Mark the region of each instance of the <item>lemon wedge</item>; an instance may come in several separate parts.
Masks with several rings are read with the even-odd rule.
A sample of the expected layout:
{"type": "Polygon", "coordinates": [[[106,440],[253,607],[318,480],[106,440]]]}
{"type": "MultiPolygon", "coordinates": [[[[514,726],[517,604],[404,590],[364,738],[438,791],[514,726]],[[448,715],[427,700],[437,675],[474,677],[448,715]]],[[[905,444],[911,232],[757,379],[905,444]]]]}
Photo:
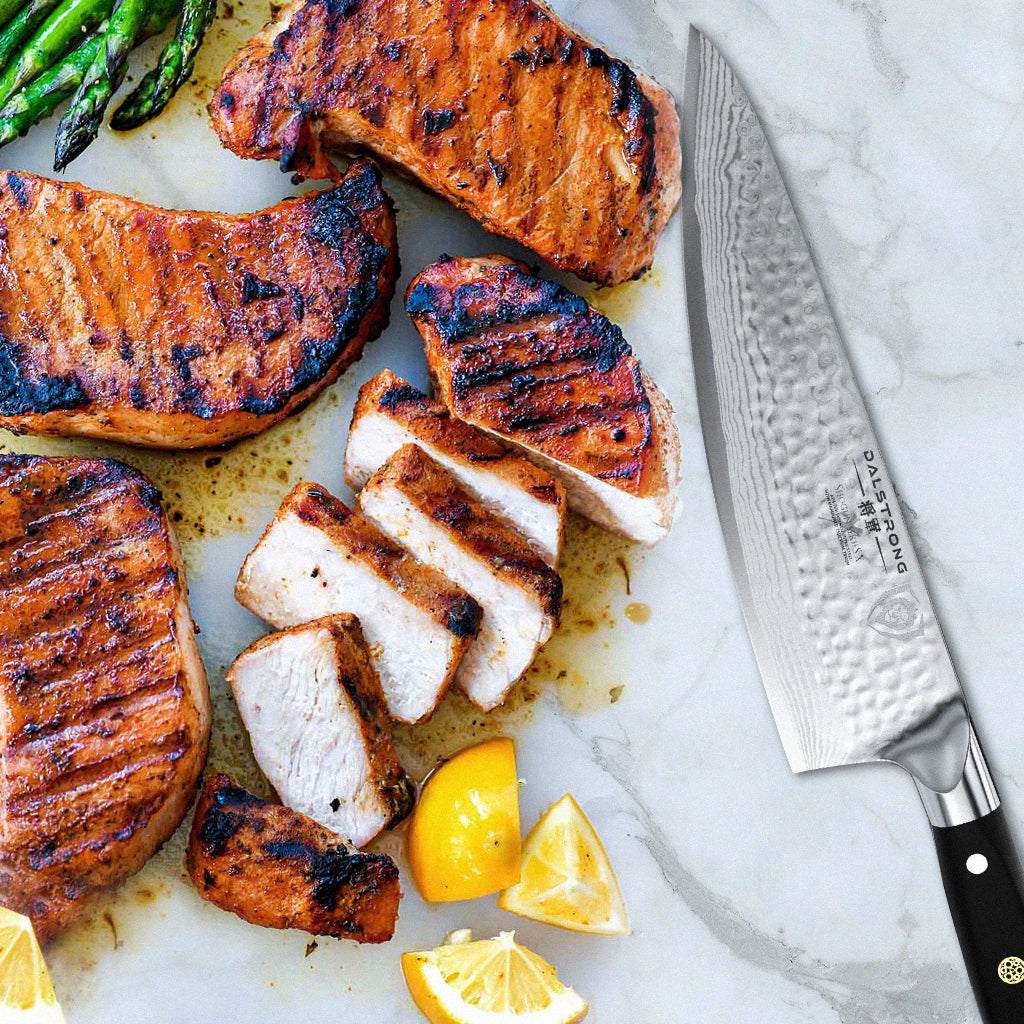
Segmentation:
{"type": "Polygon", "coordinates": [[[494,738],[463,750],[429,776],[424,785],[407,833],[407,848],[412,876],[423,898],[428,901],[464,900],[494,893],[512,884],[520,876],[520,834],[518,786],[513,741],[507,738],[494,738]]]}
{"type": "Polygon", "coordinates": [[[513,932],[504,932],[494,939],[440,946],[432,951],[403,953],[402,967],[409,990],[417,1006],[433,1024],[572,1024],[585,1016],[588,1006],[575,991],[560,982],[553,967],[536,954],[514,942],[513,932]]]}
{"type": "Polygon", "coordinates": [[[567,794],[548,810],[529,833],[523,845],[520,880],[502,892],[498,902],[499,908],[527,918],[574,931],[608,935],[628,935],[629,927],[625,903],[606,853],[592,826],[572,796],[567,794]]]}
{"type": "Polygon", "coordinates": [[[30,921],[27,917],[0,906],[0,1020],[29,1024],[64,1024],[64,1018],[56,999],[52,984],[30,921]]]}

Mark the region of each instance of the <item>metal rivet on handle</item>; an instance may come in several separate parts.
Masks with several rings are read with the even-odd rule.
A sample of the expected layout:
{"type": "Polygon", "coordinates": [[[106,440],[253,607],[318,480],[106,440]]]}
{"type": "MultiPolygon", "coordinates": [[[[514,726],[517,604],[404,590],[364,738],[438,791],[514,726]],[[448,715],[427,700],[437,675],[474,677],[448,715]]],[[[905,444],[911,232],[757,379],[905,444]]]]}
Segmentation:
{"type": "Polygon", "coordinates": [[[1024,981],[1024,960],[1016,956],[1011,956],[1002,960],[998,967],[998,975],[1003,982],[1009,985],[1017,985],[1024,981]]]}
{"type": "Polygon", "coordinates": [[[982,854],[976,853],[969,856],[966,861],[967,870],[971,873],[977,875],[983,874],[988,869],[988,859],[982,854]]]}

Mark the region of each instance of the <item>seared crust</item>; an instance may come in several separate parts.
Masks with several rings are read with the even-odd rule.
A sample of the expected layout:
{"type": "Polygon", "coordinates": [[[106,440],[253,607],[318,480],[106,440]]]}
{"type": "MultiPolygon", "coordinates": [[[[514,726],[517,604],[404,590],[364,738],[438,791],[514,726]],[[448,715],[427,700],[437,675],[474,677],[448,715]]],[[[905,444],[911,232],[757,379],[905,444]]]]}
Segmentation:
{"type": "Polygon", "coordinates": [[[401,894],[397,867],[387,856],[360,853],[342,842],[326,828],[288,808],[263,801],[232,783],[226,775],[218,774],[208,778],[195,812],[187,854],[188,872],[202,897],[254,924],[276,928],[297,928],[308,932],[374,943],[392,938],[401,894]]]}
{"type": "Polygon", "coordinates": [[[523,264],[498,255],[473,259],[446,257],[432,264],[412,280],[406,294],[406,308],[424,339],[429,367],[445,403],[456,416],[573,467],[624,492],[641,497],[666,491],[669,477],[661,445],[656,438],[650,398],[641,368],[619,328],[579,297],[558,284],[533,277],[523,264]]]}
{"type": "MultiPolygon", "coordinates": [[[[390,811],[390,816],[383,828],[391,829],[411,813],[415,800],[415,784],[402,767],[393,745],[387,708],[377,674],[371,662],[358,617],[344,613],[325,617],[260,638],[239,655],[235,663],[258,650],[274,645],[285,634],[322,630],[329,634],[334,644],[336,661],[339,667],[338,680],[359,720],[359,727],[370,769],[369,776],[381,801],[390,811]]],[[[235,689],[234,664],[227,674],[227,682],[235,689]]]]}
{"type": "Polygon", "coordinates": [[[607,285],[639,276],[651,265],[655,245],[681,195],[679,123],[672,96],[653,81],[576,34],[540,3],[522,0],[297,0],[231,60],[210,106],[213,124],[223,143],[241,156],[278,159],[283,169],[323,178],[333,172],[320,147],[363,147],[396,164],[498,234],[521,242],[559,267],[607,285]]]}
{"type": "MultiPolygon", "coordinates": [[[[291,514],[323,531],[353,557],[362,560],[409,600],[425,610],[454,637],[460,641],[463,651],[471,643],[479,628],[482,611],[474,600],[440,573],[422,564],[365,518],[351,510],[318,483],[300,483],[288,494],[263,536],[267,536],[279,520],[291,514]]],[[[236,599],[245,605],[245,583],[250,555],[243,564],[235,589],[236,599]]]]}
{"type": "Polygon", "coordinates": [[[0,455],[0,583],[5,597],[0,628],[0,904],[29,915],[44,942],[78,913],[93,894],[135,872],[177,827],[191,803],[206,754],[210,716],[205,674],[196,648],[181,561],[157,491],[139,472],[113,460],[0,455]]]}
{"type": "Polygon", "coordinates": [[[393,209],[372,163],[354,162],[338,188],[287,200],[260,213],[242,216],[163,210],[79,186],[7,171],[0,180],[0,424],[20,432],[96,436],[157,448],[186,448],[226,443],[261,431],[303,406],[339,375],[385,327],[398,268],[393,209]]]}
{"type": "Polygon", "coordinates": [[[492,573],[503,580],[536,595],[544,613],[557,623],[561,612],[563,587],[559,574],[537,555],[521,535],[485,509],[457,484],[453,477],[417,446],[409,444],[400,449],[367,484],[366,491],[394,487],[419,511],[442,526],[456,541],[486,563],[492,573]]]}

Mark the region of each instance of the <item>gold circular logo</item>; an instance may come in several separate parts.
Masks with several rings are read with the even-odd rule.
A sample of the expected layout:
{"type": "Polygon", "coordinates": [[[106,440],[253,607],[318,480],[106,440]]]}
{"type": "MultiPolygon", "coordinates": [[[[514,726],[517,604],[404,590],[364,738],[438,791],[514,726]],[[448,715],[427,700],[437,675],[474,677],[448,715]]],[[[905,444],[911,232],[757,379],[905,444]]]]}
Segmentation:
{"type": "Polygon", "coordinates": [[[1024,959],[1015,956],[1011,956],[1002,960],[998,967],[998,974],[1001,980],[1008,985],[1015,985],[1024,982],[1024,959]]]}

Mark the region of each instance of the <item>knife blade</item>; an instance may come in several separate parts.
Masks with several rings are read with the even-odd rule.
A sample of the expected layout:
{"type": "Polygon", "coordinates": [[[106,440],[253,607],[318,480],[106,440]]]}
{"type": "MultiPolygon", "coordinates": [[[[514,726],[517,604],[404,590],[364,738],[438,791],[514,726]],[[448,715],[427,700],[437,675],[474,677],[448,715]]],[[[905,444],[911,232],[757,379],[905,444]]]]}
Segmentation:
{"type": "Polygon", "coordinates": [[[759,119],[729,64],[702,32],[691,27],[687,53],[683,118],[684,174],[683,223],[686,293],[698,406],[715,499],[747,629],[787,758],[794,772],[877,760],[897,763],[913,776],[933,830],[946,892],[979,1008],[988,1024],[1024,1022],[1024,906],[1020,865],[891,480],[799,220],[759,119]]]}

